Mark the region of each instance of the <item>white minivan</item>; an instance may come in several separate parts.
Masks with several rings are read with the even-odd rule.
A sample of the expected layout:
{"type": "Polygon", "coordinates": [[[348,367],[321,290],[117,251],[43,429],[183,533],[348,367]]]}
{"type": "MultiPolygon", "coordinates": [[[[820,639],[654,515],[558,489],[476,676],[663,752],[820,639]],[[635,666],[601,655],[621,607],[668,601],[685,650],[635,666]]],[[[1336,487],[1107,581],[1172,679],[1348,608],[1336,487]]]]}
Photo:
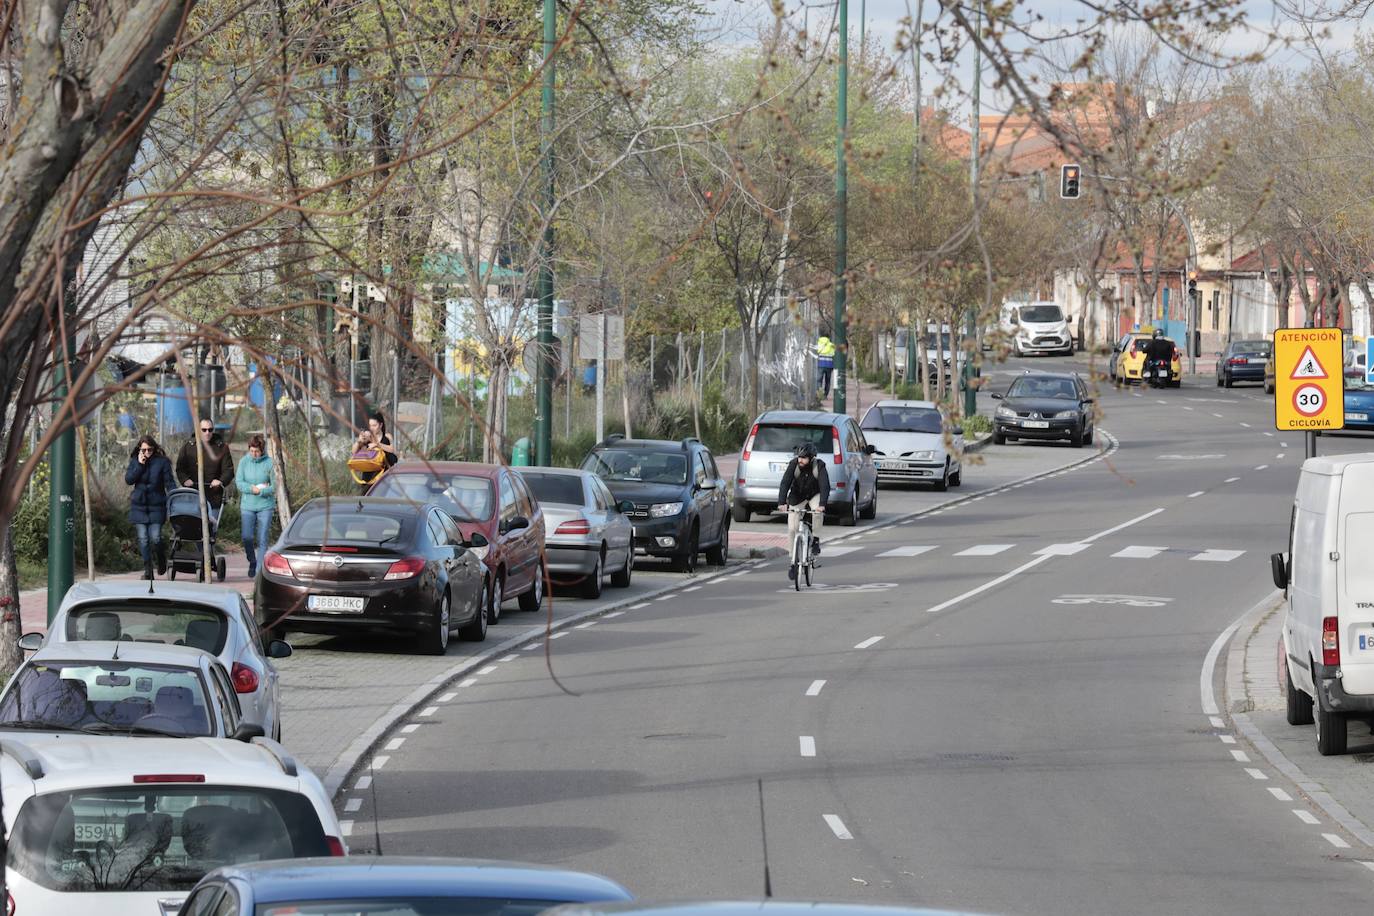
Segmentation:
{"type": "Polygon", "coordinates": [[[1310,458],[1303,463],[1290,523],[1289,552],[1270,556],[1275,585],[1286,590],[1287,609],[1282,631],[1282,655],[1278,676],[1286,694],[1288,723],[1298,725],[1316,722],[1317,751],[1324,756],[1346,751],[1346,719],[1374,720],[1374,565],[1368,561],[1374,545],[1374,453],[1310,458]]]}
{"type": "Polygon", "coordinates": [[[1052,301],[1035,301],[1031,302],[1007,302],[1003,304],[1000,316],[1000,327],[1003,335],[1011,341],[1013,355],[1020,356],[1049,353],[1072,355],[1074,347],[1070,322],[1059,305],[1052,301]]]}

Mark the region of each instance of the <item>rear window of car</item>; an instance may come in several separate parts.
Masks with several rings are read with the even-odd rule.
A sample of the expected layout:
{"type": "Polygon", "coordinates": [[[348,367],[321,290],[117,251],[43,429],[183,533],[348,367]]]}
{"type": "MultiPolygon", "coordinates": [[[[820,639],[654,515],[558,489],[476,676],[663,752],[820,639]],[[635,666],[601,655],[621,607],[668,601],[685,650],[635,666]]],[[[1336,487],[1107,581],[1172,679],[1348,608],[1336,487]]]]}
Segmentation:
{"type": "Polygon", "coordinates": [[[1267,355],[1271,352],[1272,342],[1267,340],[1249,340],[1234,342],[1232,345],[1233,352],[1241,353],[1267,355]]]}
{"type": "Polygon", "coordinates": [[[861,424],[862,429],[868,431],[886,431],[932,433],[940,433],[943,429],[942,417],[937,409],[929,408],[895,407],[873,407],[866,414],[861,424]]]}
{"type": "Polygon", "coordinates": [[[165,602],[149,602],[134,599],[123,601],[95,602],[78,605],[69,610],[65,626],[65,638],[70,641],[103,640],[120,640],[192,646],[214,654],[221,653],[227,640],[229,623],[225,614],[211,608],[165,602]]]}
{"type": "Polygon", "coordinates": [[[207,704],[205,687],[197,670],[169,666],[133,664],[117,661],[84,661],[32,663],[23,667],[7,689],[0,704],[0,727],[50,727],[55,729],[121,733],[142,728],[176,737],[202,737],[214,734],[207,704]]]}
{"type": "Polygon", "coordinates": [[[368,492],[370,496],[406,499],[419,503],[433,502],[442,506],[460,521],[479,522],[491,519],[494,513],[495,500],[491,480],[485,477],[460,474],[442,474],[423,472],[397,473],[392,471],[368,492]]]}
{"type": "Polygon", "coordinates": [[[797,424],[760,424],[753,441],[753,450],[764,452],[792,452],[796,447],[806,443],[814,445],[820,453],[828,452],[832,444],[832,430],[829,425],[821,426],[797,424]]]}
{"type": "Polygon", "coordinates": [[[360,543],[405,542],[401,536],[408,533],[413,521],[390,514],[361,511],[345,506],[337,506],[329,510],[312,509],[301,512],[289,528],[290,540],[315,544],[356,542],[360,543]]]}
{"type": "MultiPolygon", "coordinates": [[[[1149,347],[1152,338],[1148,337],[1140,337],[1135,339],[1133,349],[1137,353],[1143,353],[1147,351],[1149,347]]],[[[1174,341],[1168,338],[1159,338],[1171,347],[1175,346],[1174,341]]]]}
{"type": "Polygon", "coordinates": [[[210,870],[227,864],[330,855],[323,828],[310,800],[294,792],[261,788],[196,785],[123,786],[50,793],[29,798],[18,813],[8,844],[8,868],[46,889],[63,892],[188,891],[210,870]]]}
{"type": "Polygon", "coordinates": [[[584,488],[580,477],[563,474],[544,474],[521,471],[520,475],[528,485],[537,500],[541,503],[576,505],[581,506],[584,502],[584,488]]]}
{"type": "Polygon", "coordinates": [[[564,901],[530,900],[513,898],[431,897],[397,895],[384,898],[346,898],[311,901],[277,902],[257,905],[254,916],[362,916],[533,916],[564,901]]]}

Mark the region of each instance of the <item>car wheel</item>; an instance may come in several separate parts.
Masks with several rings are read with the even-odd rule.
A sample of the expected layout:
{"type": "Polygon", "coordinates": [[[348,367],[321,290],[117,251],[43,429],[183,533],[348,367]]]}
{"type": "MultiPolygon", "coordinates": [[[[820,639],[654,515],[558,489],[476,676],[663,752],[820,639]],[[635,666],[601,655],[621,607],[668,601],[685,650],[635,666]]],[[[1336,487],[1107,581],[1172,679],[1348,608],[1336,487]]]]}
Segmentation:
{"type": "Polygon", "coordinates": [[[215,558],[215,569],[216,577],[219,582],[225,581],[227,574],[227,558],[221,555],[215,558]]]}
{"type": "MultiPolygon", "coordinates": [[[[459,635],[462,640],[473,642],[481,642],[486,640],[488,634],[490,622],[487,613],[479,612],[470,623],[459,629],[459,635]]],[[[487,597],[484,586],[484,592],[479,599],[479,607],[487,603],[487,597]]]]}
{"type": "Polygon", "coordinates": [[[1085,435],[1085,445],[1092,446],[1095,440],[1095,426],[1089,427],[1085,435]]]}
{"type": "Polygon", "coordinates": [[[1000,431],[995,430],[992,438],[993,444],[1002,445],[1006,443],[1006,436],[1000,431]]]}
{"type": "Polygon", "coordinates": [[[672,560],[672,569],[677,572],[688,573],[695,571],[699,546],[699,530],[695,522],[690,533],[686,550],[675,555],[672,560]]]}
{"type": "Polygon", "coordinates": [[[281,727],[279,718],[274,722],[272,740],[280,744],[282,739],[281,727]]]}
{"type": "Polygon", "coordinates": [[[629,587],[632,579],[634,554],[632,546],[627,549],[627,554],[623,569],[612,574],[611,583],[614,587],[621,588],[629,587]]]}
{"type": "Polygon", "coordinates": [[[1320,704],[1314,704],[1314,718],[1316,729],[1316,740],[1318,752],[1321,756],[1331,756],[1343,754],[1347,751],[1347,739],[1346,716],[1339,713],[1326,711],[1320,708],[1320,704]]]}
{"type": "Polygon", "coordinates": [[[741,523],[746,523],[750,520],[751,514],[748,504],[741,501],[735,501],[732,505],[732,510],[731,514],[733,521],[741,523]]]}
{"type": "Polygon", "coordinates": [[[708,549],[706,555],[708,565],[715,566],[725,566],[728,559],[730,520],[726,519],[722,524],[718,544],[708,549]]]}
{"type": "Polygon", "coordinates": [[[1084,431],[1081,427],[1075,429],[1071,434],[1070,441],[1071,447],[1078,448],[1082,448],[1085,442],[1084,431]]]}
{"type": "MultiPolygon", "coordinates": [[[[446,589],[434,611],[434,618],[430,623],[429,627],[422,635],[420,646],[423,653],[430,655],[444,655],[447,650],[451,625],[451,609],[450,594],[446,589]]],[[[477,614],[485,638],[485,615],[477,614]]]]}
{"type": "Polygon", "coordinates": [[[865,520],[872,520],[876,518],[878,506],[878,488],[875,486],[871,494],[869,502],[865,508],[860,511],[860,517],[865,520]]]}
{"type": "Polygon", "coordinates": [[[1226,373],[1224,380],[1224,388],[1233,388],[1233,379],[1230,373],[1226,373]]]}
{"type": "Polygon", "coordinates": [[[947,492],[949,485],[950,471],[948,458],[943,469],[941,478],[934,482],[934,492],[947,492]]]}
{"type": "MultiPolygon", "coordinates": [[[[544,571],[541,561],[536,568],[534,580],[530,588],[519,596],[519,609],[526,612],[537,612],[542,605],[544,593],[544,571]]],[[[598,594],[599,592],[599,578],[598,580],[598,594]]]]}
{"type": "Polygon", "coordinates": [[[950,476],[950,485],[954,487],[960,487],[962,484],[962,465],[960,465],[959,469],[950,476]]]}
{"type": "Polygon", "coordinates": [[[1293,683],[1285,654],[1283,642],[1280,638],[1278,645],[1279,659],[1279,676],[1284,686],[1286,702],[1286,721],[1293,726],[1313,724],[1313,699],[1297,688],[1293,683]]]}
{"type": "Polygon", "coordinates": [[[858,516],[857,507],[857,499],[858,495],[856,491],[854,500],[842,506],[840,512],[838,520],[840,525],[844,527],[852,527],[856,525],[858,516]]]}
{"type": "Polygon", "coordinates": [[[597,555],[593,570],[589,573],[579,589],[580,596],[589,599],[597,599],[601,596],[604,571],[604,559],[605,555],[603,546],[602,552],[597,555]]]}
{"type": "Polygon", "coordinates": [[[495,624],[499,621],[502,611],[502,605],[505,599],[504,588],[504,576],[503,572],[498,571],[492,583],[489,597],[488,612],[487,616],[489,624],[495,624]]]}
{"type": "Polygon", "coordinates": [[[1023,352],[1019,343],[1019,339],[1014,338],[1012,348],[1013,356],[1018,357],[1018,358],[1023,356],[1023,352]]]}
{"type": "Polygon", "coordinates": [[[1222,378],[1219,373],[1216,378],[1216,387],[1223,387],[1223,383],[1222,378]]]}

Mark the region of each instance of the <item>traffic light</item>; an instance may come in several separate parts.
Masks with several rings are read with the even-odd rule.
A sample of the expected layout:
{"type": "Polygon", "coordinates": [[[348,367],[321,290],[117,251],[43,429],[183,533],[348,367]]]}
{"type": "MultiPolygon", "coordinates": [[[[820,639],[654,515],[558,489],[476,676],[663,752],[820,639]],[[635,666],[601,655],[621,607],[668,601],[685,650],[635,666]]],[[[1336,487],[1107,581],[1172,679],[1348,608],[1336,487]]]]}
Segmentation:
{"type": "Polygon", "coordinates": [[[1061,167],[1061,187],[1060,194],[1062,199],[1077,199],[1080,195],[1080,181],[1081,171],[1078,164],[1066,164],[1061,167]]]}
{"type": "Polygon", "coordinates": [[[1197,275],[1197,271],[1190,271],[1188,275],[1188,296],[1190,302],[1198,302],[1197,275]]]}

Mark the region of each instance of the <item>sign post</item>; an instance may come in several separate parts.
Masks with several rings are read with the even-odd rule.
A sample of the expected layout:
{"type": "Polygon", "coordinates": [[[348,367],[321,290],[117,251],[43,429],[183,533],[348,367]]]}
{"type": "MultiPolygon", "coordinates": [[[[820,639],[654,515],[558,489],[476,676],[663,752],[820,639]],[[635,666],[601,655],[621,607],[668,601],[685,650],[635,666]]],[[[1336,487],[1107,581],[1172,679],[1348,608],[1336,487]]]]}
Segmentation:
{"type": "Polygon", "coordinates": [[[1316,453],[1316,434],[1322,430],[1337,430],[1344,427],[1344,401],[1342,335],[1339,328],[1278,329],[1274,332],[1275,370],[1275,427],[1281,431],[1303,431],[1306,435],[1306,456],[1313,457],[1316,453]]]}

